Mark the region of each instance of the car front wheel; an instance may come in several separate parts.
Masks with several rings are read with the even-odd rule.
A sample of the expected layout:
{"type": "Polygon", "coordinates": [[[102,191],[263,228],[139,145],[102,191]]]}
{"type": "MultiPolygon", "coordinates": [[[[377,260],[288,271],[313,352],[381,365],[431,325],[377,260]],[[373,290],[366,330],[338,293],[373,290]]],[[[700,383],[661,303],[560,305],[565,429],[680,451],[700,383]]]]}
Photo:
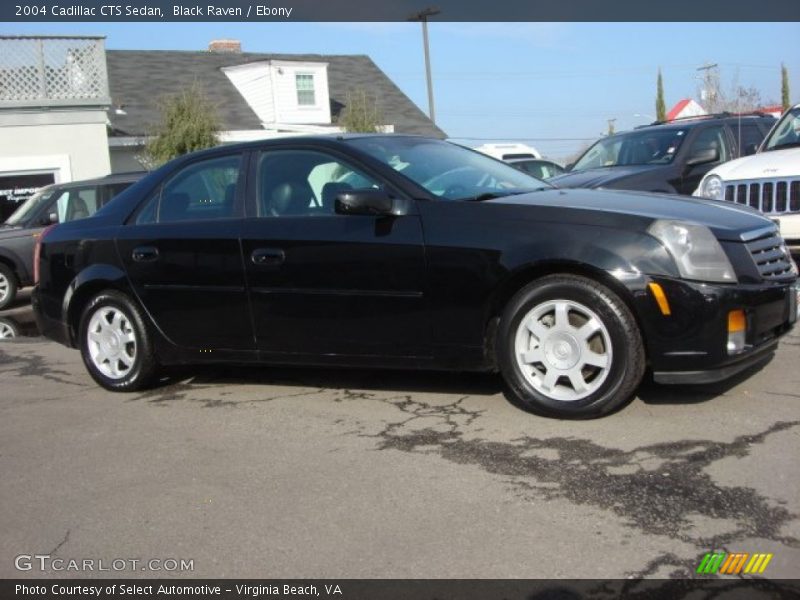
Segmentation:
{"type": "Polygon", "coordinates": [[[627,402],[641,381],[645,367],[645,353],[639,329],[631,312],[621,299],[606,287],[588,278],[570,275],[552,275],[535,281],[518,292],[505,309],[498,332],[498,362],[514,401],[531,412],[562,418],[593,418],[607,413],[627,402]]]}
{"type": "Polygon", "coordinates": [[[147,387],[155,376],[157,366],[153,353],[151,338],[140,310],[126,295],[115,291],[105,291],[95,296],[84,309],[80,322],[80,348],[84,363],[92,378],[103,387],[112,391],[136,391],[147,387]]]}

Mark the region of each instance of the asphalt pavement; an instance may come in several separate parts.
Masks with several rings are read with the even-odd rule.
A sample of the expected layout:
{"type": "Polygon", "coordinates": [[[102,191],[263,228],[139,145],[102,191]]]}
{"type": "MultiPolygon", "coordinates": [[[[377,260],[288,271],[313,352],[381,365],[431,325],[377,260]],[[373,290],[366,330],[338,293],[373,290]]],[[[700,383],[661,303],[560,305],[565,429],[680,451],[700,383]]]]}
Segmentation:
{"type": "MultiPolygon", "coordinates": [[[[605,419],[575,422],[547,419],[524,413],[505,398],[499,377],[473,374],[265,367],[200,369],[175,372],[157,388],[145,393],[113,394],[98,388],[86,373],[78,352],[35,336],[0,342],[0,577],[387,578],[603,578],[686,576],[694,573],[702,556],[710,550],[774,553],[765,577],[795,577],[800,571],[800,330],[785,337],[773,361],[727,384],[697,387],[642,386],[631,405],[605,419]],[[18,556],[49,555],[45,565],[18,556]],[[68,570],[89,559],[93,569],[68,570]],[[122,569],[110,568],[114,560],[126,561],[122,569]],[[182,570],[169,561],[192,563],[182,570]]],[[[30,317],[24,299],[12,311],[18,320],[30,317]]]]}

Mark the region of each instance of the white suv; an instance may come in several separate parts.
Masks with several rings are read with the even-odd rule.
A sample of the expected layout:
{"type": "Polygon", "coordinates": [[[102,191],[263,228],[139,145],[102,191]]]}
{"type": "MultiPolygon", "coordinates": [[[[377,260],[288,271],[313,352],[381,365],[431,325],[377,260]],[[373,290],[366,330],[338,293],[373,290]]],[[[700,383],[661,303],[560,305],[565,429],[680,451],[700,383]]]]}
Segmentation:
{"type": "Polygon", "coordinates": [[[757,209],[779,223],[782,236],[793,254],[800,254],[800,103],[786,111],[767,136],[756,154],[723,163],[706,174],[693,195],[745,204],[757,209]]]}

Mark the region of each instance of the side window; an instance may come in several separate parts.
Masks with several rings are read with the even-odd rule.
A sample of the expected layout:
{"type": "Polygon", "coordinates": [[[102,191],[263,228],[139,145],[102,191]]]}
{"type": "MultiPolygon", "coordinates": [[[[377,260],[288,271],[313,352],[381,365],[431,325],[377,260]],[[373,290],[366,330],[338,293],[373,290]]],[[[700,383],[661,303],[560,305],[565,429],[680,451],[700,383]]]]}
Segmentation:
{"type": "Polygon", "coordinates": [[[730,126],[734,137],[738,143],[739,156],[743,156],[754,153],[755,150],[760,144],[763,139],[764,135],[756,124],[752,123],[734,124],[730,126]]]}
{"type": "Polygon", "coordinates": [[[149,200],[136,219],[137,224],[172,222],[227,218],[234,216],[234,203],[241,162],[239,154],[193,163],[181,170],[158,189],[149,200]]]}
{"type": "Polygon", "coordinates": [[[335,214],[335,199],[337,194],[350,189],[380,188],[380,184],[373,178],[337,158],[321,152],[301,150],[276,150],[263,152],[258,160],[257,192],[259,216],[315,216],[335,214]]]}
{"type": "Polygon", "coordinates": [[[103,203],[106,204],[116,196],[122,192],[133,184],[133,182],[123,182],[121,183],[116,183],[107,185],[104,190],[105,194],[103,203]]]}
{"type": "Polygon", "coordinates": [[[522,165],[524,171],[533,176],[539,179],[543,179],[548,176],[547,166],[541,163],[527,162],[522,165]]]}
{"type": "Polygon", "coordinates": [[[705,129],[698,134],[692,143],[691,147],[687,156],[691,157],[708,150],[716,150],[718,154],[718,158],[716,162],[724,162],[730,159],[729,150],[725,138],[725,131],[723,126],[713,126],[705,129]]]}
{"type": "Polygon", "coordinates": [[[95,213],[98,207],[97,189],[93,187],[66,189],[58,196],[53,207],[49,212],[56,212],[58,216],[58,222],[62,223],[88,217],[95,213]]]}

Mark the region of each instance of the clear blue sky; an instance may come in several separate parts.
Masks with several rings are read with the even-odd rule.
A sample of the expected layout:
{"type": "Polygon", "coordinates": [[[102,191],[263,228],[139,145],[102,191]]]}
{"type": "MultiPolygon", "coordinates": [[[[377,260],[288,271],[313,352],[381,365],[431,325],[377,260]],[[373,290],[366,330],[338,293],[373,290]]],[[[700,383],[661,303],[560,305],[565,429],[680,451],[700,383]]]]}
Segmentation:
{"type": "MultiPolygon", "coordinates": [[[[548,141],[542,138],[596,138],[607,129],[607,119],[616,118],[617,131],[648,122],[654,114],[656,70],[662,68],[668,109],[681,98],[695,96],[698,86],[696,68],[707,61],[719,64],[724,90],[734,84],[758,88],[764,101],[780,101],[780,65],[783,61],[789,70],[793,102],[800,102],[800,23],[465,23],[431,22],[429,30],[438,124],[453,138],[526,138],[546,154],[561,160],[581,147],[580,140],[548,141]]],[[[41,23],[5,24],[2,33],[58,34],[99,34],[107,36],[108,49],[205,49],[209,40],[224,37],[240,39],[246,52],[368,54],[418,106],[427,112],[427,105],[420,25],[416,23],[41,23]]]]}

